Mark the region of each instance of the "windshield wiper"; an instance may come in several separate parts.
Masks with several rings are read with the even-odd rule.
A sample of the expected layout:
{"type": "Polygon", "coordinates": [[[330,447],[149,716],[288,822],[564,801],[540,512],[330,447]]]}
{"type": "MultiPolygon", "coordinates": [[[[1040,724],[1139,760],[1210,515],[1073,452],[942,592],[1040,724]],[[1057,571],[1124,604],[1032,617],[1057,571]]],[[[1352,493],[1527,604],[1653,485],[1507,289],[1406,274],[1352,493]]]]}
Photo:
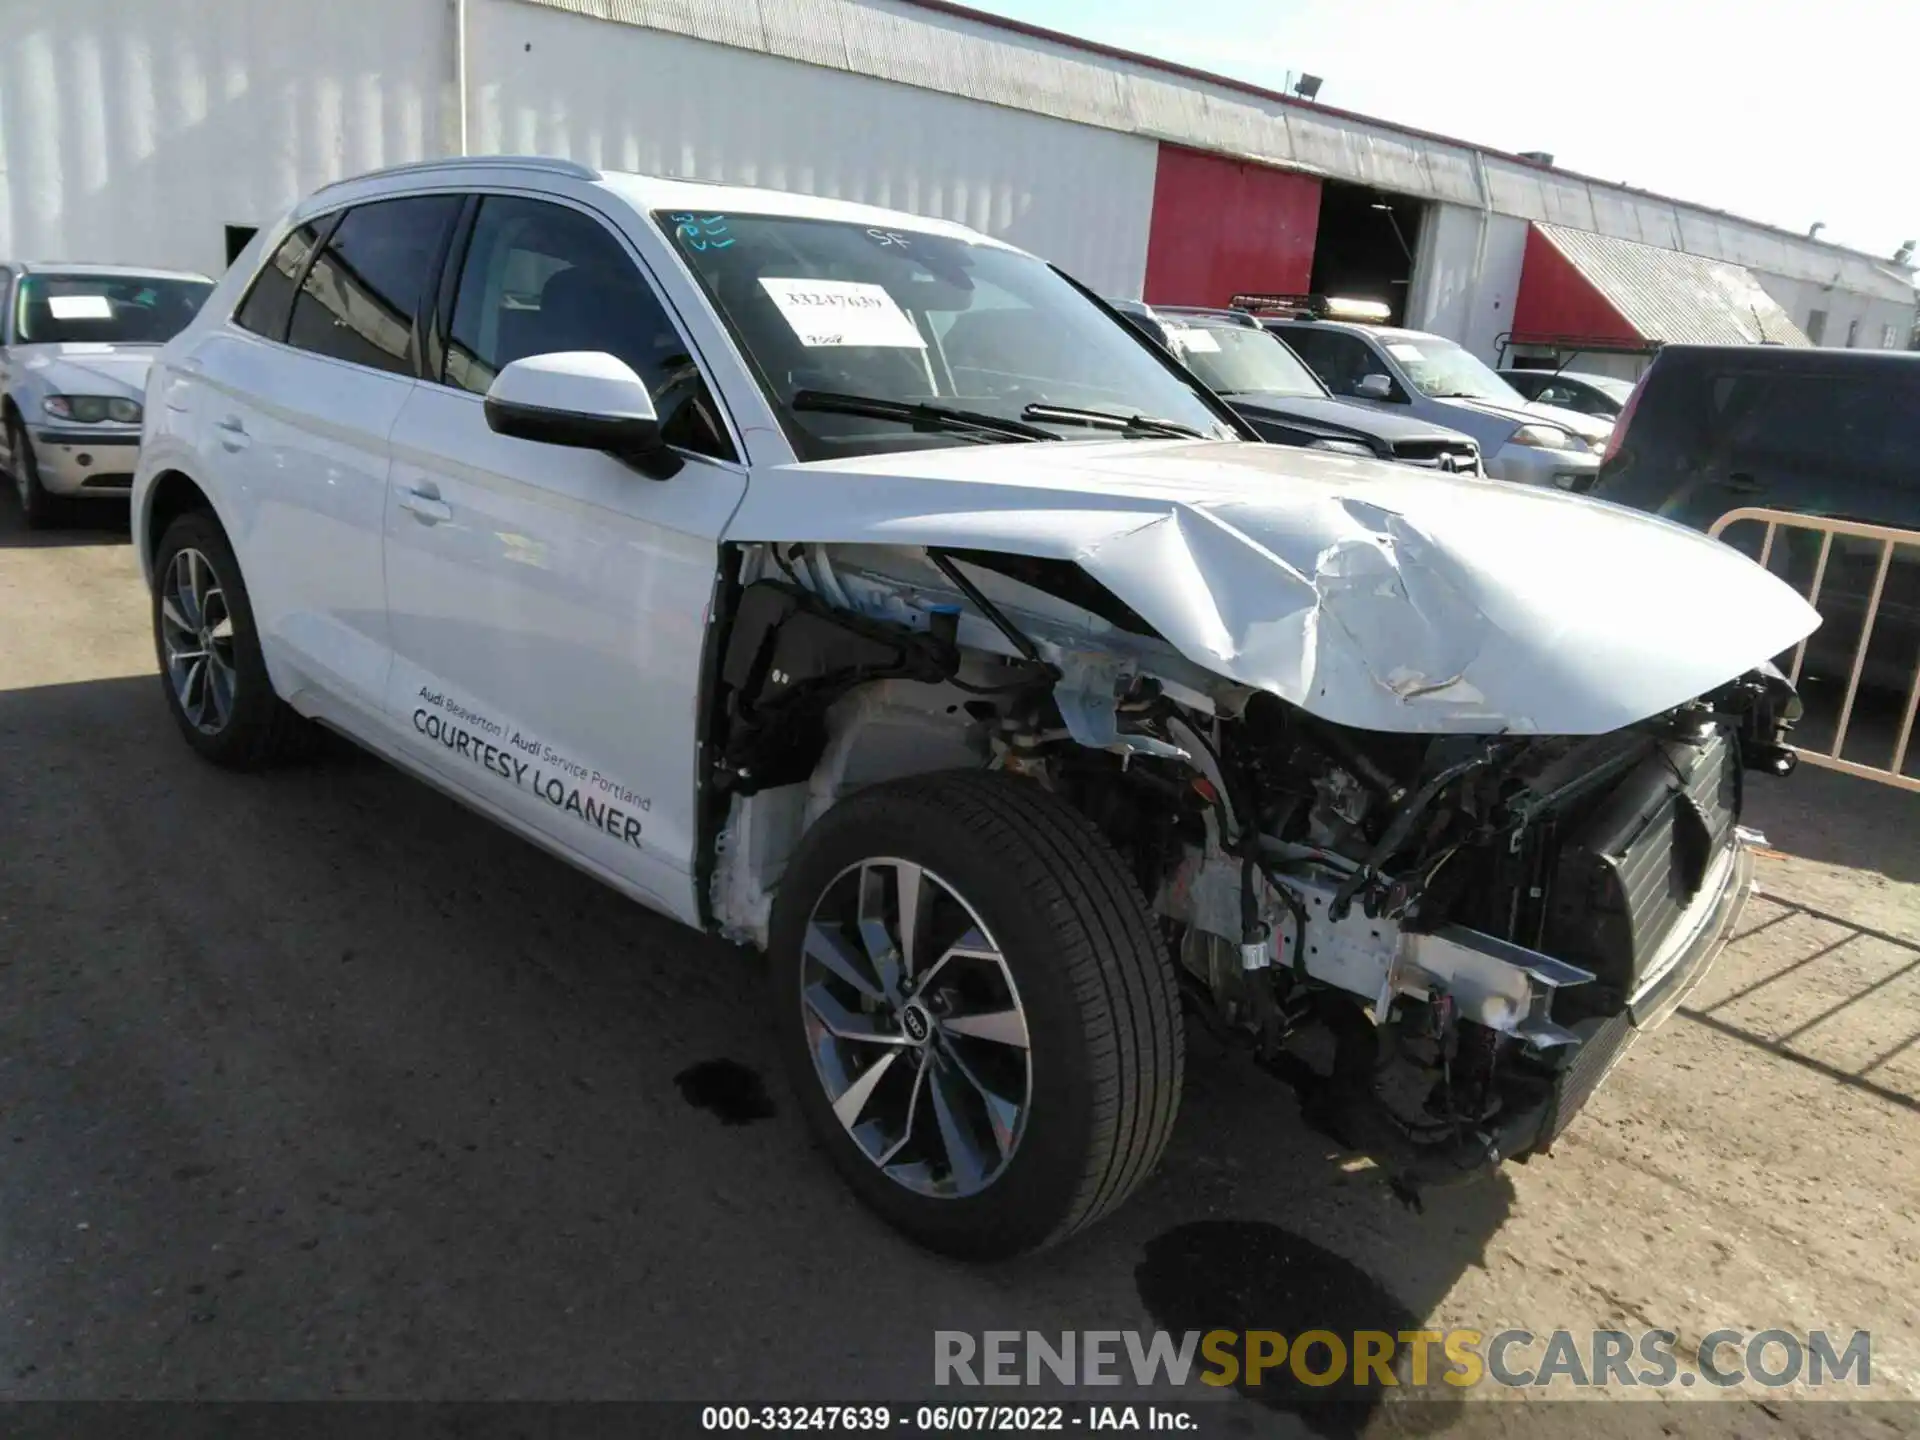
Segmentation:
{"type": "Polygon", "coordinates": [[[1024,420],[1083,426],[1159,436],[1203,439],[1208,438],[1204,432],[1179,422],[1136,414],[1132,415],[1086,408],[1036,403],[1027,405],[1021,414],[1024,420]]]}
{"type": "Polygon", "coordinates": [[[860,416],[900,421],[919,429],[967,432],[1009,440],[1055,441],[1061,438],[1048,431],[1018,419],[924,403],[896,401],[878,397],[810,389],[797,391],[789,402],[790,409],[860,416]]]}

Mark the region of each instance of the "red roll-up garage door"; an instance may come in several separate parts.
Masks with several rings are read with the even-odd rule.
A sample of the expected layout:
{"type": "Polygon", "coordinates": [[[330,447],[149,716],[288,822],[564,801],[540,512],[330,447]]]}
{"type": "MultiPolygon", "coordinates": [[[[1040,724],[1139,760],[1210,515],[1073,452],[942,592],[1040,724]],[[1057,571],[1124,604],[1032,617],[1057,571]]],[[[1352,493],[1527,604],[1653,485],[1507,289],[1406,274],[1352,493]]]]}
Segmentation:
{"type": "Polygon", "coordinates": [[[1159,151],[1150,232],[1144,297],[1149,303],[1224,306],[1235,293],[1255,292],[1297,294],[1309,288],[1321,194],[1320,181],[1315,177],[1162,144],[1159,151]]]}

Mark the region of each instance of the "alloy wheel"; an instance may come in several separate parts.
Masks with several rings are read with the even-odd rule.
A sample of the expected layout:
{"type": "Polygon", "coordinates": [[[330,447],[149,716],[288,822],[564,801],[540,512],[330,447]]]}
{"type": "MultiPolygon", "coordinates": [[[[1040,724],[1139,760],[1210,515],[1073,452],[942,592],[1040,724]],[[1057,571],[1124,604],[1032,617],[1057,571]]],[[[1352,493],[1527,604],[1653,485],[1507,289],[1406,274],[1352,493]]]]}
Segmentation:
{"type": "Polygon", "coordinates": [[[167,674],[182,713],[202,734],[216,734],[225,728],[232,713],[237,684],[233,646],[233,623],[220,578],[204,552],[185,547],[175,553],[165,574],[160,597],[162,640],[167,674]]]}
{"type": "Polygon", "coordinates": [[[920,865],[900,858],[872,858],[850,867],[824,889],[809,919],[802,948],[799,1001],[815,1069],[838,1121],[880,1171],[911,1191],[941,1199],[965,1198],[983,1191],[1003,1173],[1024,1134],[1031,1094],[1031,1062],[1026,1014],[1004,955],[974,910],[951,885],[920,865]]]}

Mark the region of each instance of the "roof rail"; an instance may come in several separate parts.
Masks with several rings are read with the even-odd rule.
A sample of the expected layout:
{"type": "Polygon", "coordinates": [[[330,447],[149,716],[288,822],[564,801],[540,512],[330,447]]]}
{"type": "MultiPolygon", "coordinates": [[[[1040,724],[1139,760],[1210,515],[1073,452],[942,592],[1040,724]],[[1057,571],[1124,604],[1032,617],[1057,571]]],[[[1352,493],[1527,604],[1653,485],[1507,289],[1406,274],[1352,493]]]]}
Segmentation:
{"type": "Polygon", "coordinates": [[[321,194],[344,185],[371,179],[412,174],[435,170],[494,169],[520,169],[586,180],[600,180],[602,172],[577,162],[563,158],[522,155],[471,155],[422,160],[383,168],[331,182],[312,193],[321,194]]]}

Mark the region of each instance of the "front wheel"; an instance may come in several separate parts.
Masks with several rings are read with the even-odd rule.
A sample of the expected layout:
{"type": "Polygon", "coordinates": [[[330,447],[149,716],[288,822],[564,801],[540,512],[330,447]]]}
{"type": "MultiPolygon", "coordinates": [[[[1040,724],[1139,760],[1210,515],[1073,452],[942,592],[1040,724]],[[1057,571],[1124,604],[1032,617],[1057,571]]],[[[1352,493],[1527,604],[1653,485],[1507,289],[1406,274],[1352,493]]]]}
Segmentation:
{"type": "Polygon", "coordinates": [[[13,480],[24,523],[31,529],[42,529],[53,525],[58,518],[59,500],[45,489],[39,475],[36,458],[30,438],[17,417],[9,417],[7,424],[7,441],[13,480]]]}
{"type": "Polygon", "coordinates": [[[1112,846],[1084,816],[1036,784],[998,774],[956,771],[877,786],[837,806],[806,835],[779,888],[770,946],[775,1025],[799,1103],[843,1177],[870,1207],[921,1245],[980,1260],[1014,1255],[1056,1242],[1115,1210],[1154,1168],[1171,1131],[1183,1085],[1184,1039],[1174,974],[1144,900],[1112,846]]]}
{"type": "Polygon", "coordinates": [[[250,600],[230,543],[215,517],[203,510],[178,516],[168,527],[155,554],[152,622],[166,703],[184,738],[204,759],[233,769],[253,769],[302,755],[311,749],[316,733],[312,725],[283,702],[274,691],[261,650],[250,600]]]}

